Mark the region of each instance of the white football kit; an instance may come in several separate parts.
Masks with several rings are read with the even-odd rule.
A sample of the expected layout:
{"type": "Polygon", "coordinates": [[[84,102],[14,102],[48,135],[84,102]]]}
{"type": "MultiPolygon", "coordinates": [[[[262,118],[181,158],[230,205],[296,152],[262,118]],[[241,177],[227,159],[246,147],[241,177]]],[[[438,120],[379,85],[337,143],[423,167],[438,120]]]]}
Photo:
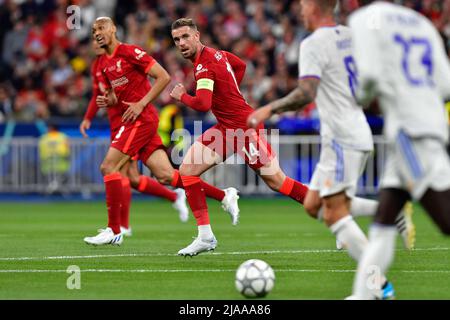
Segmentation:
{"type": "MultiPolygon", "coordinates": [[[[420,199],[429,187],[439,192],[450,188],[450,160],[444,146],[448,141],[448,125],[444,105],[444,97],[450,97],[450,65],[441,38],[431,22],[413,10],[388,3],[377,3],[359,10],[349,17],[349,23],[352,33],[355,60],[357,65],[359,88],[373,87],[373,92],[378,96],[385,120],[384,133],[389,143],[386,163],[381,184],[381,188],[407,189],[415,199],[420,199]]],[[[362,96],[368,92],[358,91],[362,96]]]]}
{"type": "Polygon", "coordinates": [[[321,149],[320,159],[315,169],[310,185],[310,190],[318,190],[321,197],[332,195],[344,191],[350,197],[355,196],[358,180],[365,167],[368,156],[373,149],[373,143],[371,131],[361,107],[357,105],[354,96],[357,84],[355,61],[352,56],[352,42],[350,28],[340,25],[332,27],[323,27],[316,30],[302,42],[300,48],[299,75],[300,79],[310,77],[320,79],[315,101],[318,109],[320,119],[321,149]]]}

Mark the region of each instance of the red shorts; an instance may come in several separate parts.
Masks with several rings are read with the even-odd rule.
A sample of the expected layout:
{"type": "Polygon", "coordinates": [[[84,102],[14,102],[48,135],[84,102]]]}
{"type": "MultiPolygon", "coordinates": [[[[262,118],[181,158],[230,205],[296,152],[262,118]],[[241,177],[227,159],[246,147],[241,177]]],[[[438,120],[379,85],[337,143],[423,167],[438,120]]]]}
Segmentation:
{"type": "Polygon", "coordinates": [[[197,140],[221,156],[223,161],[233,154],[237,153],[242,158],[243,158],[246,164],[253,169],[259,169],[268,163],[274,158],[275,154],[271,147],[260,130],[264,130],[264,126],[262,125],[257,129],[250,128],[242,129],[234,129],[226,128],[219,124],[216,125],[205,131],[197,140]]]}
{"type": "Polygon", "coordinates": [[[140,160],[145,163],[153,152],[158,149],[164,149],[164,146],[160,137],[157,131],[157,123],[148,123],[140,121],[135,121],[137,122],[125,124],[118,129],[111,133],[111,144],[110,146],[130,156],[134,160],[140,160]]]}

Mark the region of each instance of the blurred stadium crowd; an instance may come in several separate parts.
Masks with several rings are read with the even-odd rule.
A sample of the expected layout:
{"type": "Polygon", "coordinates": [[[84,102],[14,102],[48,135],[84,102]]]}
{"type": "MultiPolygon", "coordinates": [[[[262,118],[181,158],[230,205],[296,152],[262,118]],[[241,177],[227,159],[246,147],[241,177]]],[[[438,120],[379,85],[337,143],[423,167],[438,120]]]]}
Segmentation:
{"type": "MultiPolygon", "coordinates": [[[[286,94],[296,86],[299,42],[307,35],[300,18],[298,0],[190,0],[80,0],[76,1],[58,0],[0,0],[0,123],[10,118],[23,122],[31,122],[37,119],[62,118],[81,119],[87,107],[91,93],[90,65],[95,57],[90,47],[91,25],[97,16],[112,16],[119,26],[118,36],[121,41],[139,45],[156,58],[168,71],[172,77],[171,89],[175,83],[181,82],[193,91],[193,77],[190,64],[176,53],[170,34],[170,25],[177,18],[187,16],[195,19],[201,31],[203,42],[207,45],[230,51],[244,59],[247,64],[246,76],[242,84],[242,91],[251,105],[256,107],[286,94]],[[66,11],[69,5],[78,5],[81,10],[81,24],[79,29],[69,31],[66,22],[70,15],[66,11]]],[[[441,32],[450,54],[450,0],[403,0],[404,5],[411,7],[427,16],[441,32]]],[[[341,0],[338,20],[343,23],[347,15],[358,6],[358,0],[341,0]]],[[[166,89],[156,104],[160,107],[174,102],[169,97],[170,90],[166,89]]],[[[307,117],[312,111],[312,107],[301,112],[307,117]]],[[[184,108],[185,112],[192,115],[196,112],[184,108]]]]}

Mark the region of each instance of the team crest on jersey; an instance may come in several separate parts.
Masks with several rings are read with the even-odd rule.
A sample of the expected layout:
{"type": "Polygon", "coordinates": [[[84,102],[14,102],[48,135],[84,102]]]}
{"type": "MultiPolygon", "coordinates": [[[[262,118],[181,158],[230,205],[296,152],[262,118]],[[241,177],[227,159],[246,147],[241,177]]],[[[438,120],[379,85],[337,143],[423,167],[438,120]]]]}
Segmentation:
{"type": "Polygon", "coordinates": [[[198,71],[202,69],[203,68],[202,64],[198,64],[200,65],[197,65],[196,70],[198,71]]]}
{"type": "Polygon", "coordinates": [[[215,57],[217,60],[218,61],[222,59],[222,57],[223,57],[221,52],[217,51],[214,56],[215,56],[215,57]]]}
{"type": "Polygon", "coordinates": [[[135,58],[138,60],[139,60],[145,55],[145,51],[143,51],[137,48],[135,48],[134,51],[137,55],[135,58]]]}
{"type": "Polygon", "coordinates": [[[122,60],[118,60],[116,63],[116,68],[117,72],[121,72],[122,71],[121,66],[122,60]]]}

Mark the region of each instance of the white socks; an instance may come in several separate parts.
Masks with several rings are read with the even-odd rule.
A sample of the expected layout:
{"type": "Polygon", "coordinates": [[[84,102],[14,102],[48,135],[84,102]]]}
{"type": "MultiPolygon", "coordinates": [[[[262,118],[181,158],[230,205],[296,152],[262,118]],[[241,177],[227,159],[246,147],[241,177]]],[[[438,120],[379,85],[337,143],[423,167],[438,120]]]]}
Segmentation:
{"type": "Polygon", "coordinates": [[[198,236],[202,239],[208,239],[208,240],[214,237],[214,235],[211,228],[210,224],[206,225],[199,225],[198,228],[198,236]]]}
{"type": "Polygon", "coordinates": [[[353,289],[353,295],[360,299],[369,299],[380,298],[380,287],[385,280],[384,275],[393,260],[397,231],[395,226],[372,225],[369,232],[369,243],[359,263],[353,289]]]}
{"type": "Polygon", "coordinates": [[[364,216],[374,216],[376,212],[379,202],[375,200],[367,199],[358,197],[354,197],[351,199],[350,206],[350,213],[353,217],[364,216]]]}
{"type": "Polygon", "coordinates": [[[367,239],[363,232],[356,223],[350,215],[349,215],[339,220],[329,227],[330,229],[335,235],[338,241],[340,241],[343,247],[347,249],[349,254],[354,260],[359,261],[365,248],[367,244],[367,239]]]}

